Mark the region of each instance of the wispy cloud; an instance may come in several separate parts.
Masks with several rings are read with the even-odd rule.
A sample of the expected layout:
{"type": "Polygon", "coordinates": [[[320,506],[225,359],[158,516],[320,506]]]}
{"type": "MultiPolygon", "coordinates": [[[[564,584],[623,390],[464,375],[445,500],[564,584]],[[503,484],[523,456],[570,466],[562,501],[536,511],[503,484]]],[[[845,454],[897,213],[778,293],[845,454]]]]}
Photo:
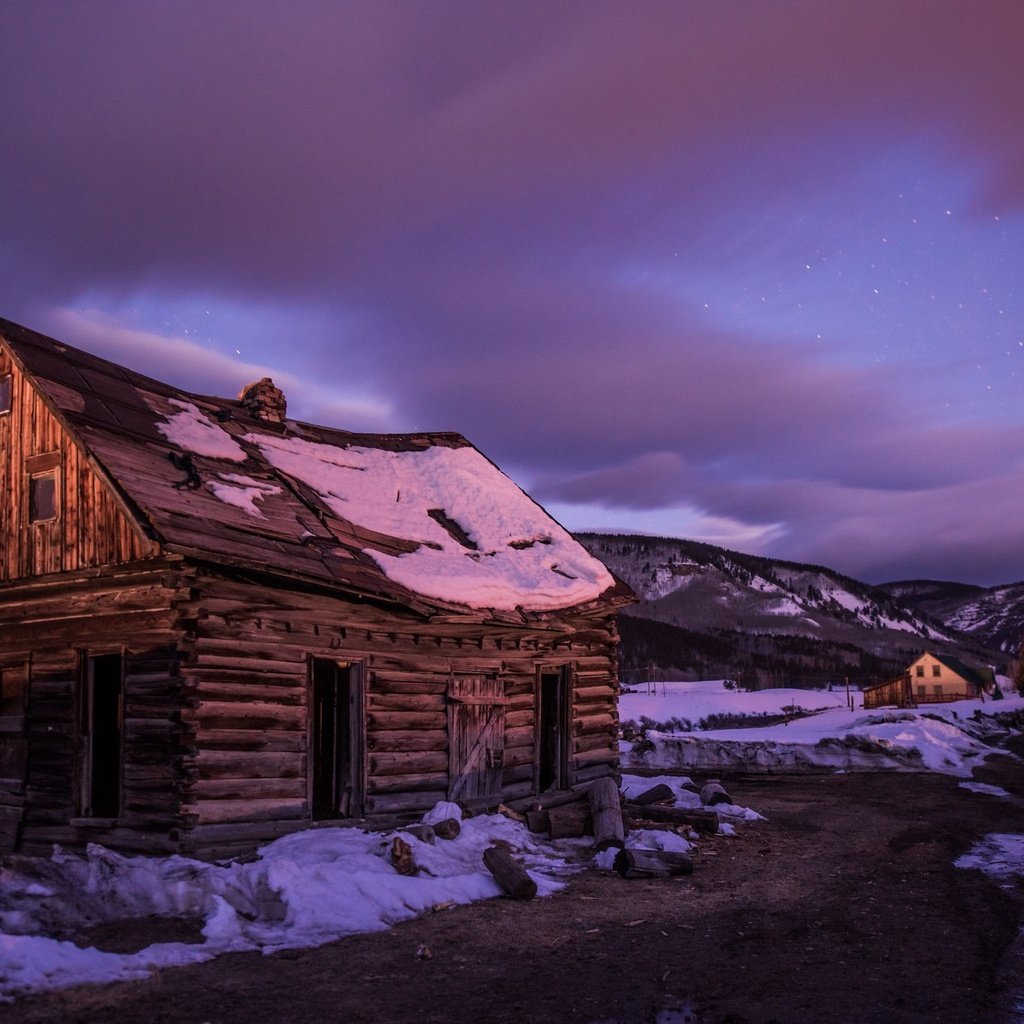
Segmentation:
{"type": "Polygon", "coordinates": [[[1017,440],[1024,425],[1024,120],[1024,6],[1011,0],[926,0],[689,4],[639,3],[375,4],[125,4],[52,1],[0,6],[10,102],[0,105],[0,313],[197,392],[235,393],[248,380],[269,374],[285,388],[295,415],[354,429],[459,429],[555,506],[592,525],[674,528],[879,577],[906,574],[991,580],[1024,577],[1024,520],[1015,512],[1024,477],[1017,440]],[[202,300],[250,317],[223,317],[218,339],[126,315],[126,295],[185,309],[202,300]]]}

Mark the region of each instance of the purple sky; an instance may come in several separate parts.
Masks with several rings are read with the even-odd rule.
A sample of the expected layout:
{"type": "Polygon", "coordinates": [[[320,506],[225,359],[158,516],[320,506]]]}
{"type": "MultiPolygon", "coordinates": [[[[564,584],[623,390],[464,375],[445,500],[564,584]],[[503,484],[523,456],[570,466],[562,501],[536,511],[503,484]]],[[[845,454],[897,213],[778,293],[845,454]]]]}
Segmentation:
{"type": "Polygon", "coordinates": [[[571,528],[620,529],[702,539],[747,551],[827,564],[869,581],[922,576],[990,583],[1024,579],[1024,9],[1020,0],[809,0],[805,2],[352,2],[61,2],[0,0],[4,69],[0,116],[0,314],[192,390],[226,395],[265,373],[285,387],[293,416],[358,430],[456,429],[466,434],[571,528]]]}

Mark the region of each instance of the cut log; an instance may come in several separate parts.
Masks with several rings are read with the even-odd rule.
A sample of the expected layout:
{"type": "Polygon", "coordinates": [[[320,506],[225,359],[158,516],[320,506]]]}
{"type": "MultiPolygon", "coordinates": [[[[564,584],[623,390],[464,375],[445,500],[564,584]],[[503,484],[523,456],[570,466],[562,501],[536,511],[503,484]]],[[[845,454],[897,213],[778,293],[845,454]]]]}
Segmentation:
{"type": "Polygon", "coordinates": [[[625,833],[618,787],[614,779],[604,778],[596,781],[589,786],[587,792],[595,839],[595,846],[598,851],[614,847],[625,847],[625,833]]]}
{"type": "Polygon", "coordinates": [[[413,857],[411,847],[400,836],[395,836],[393,840],[390,855],[391,864],[400,875],[415,875],[417,871],[417,866],[413,857]]]}
{"type": "Polygon", "coordinates": [[[537,810],[531,810],[526,812],[527,827],[531,833],[538,834],[547,834],[550,828],[549,815],[549,811],[537,810]]]}
{"type": "Polygon", "coordinates": [[[643,792],[631,800],[632,803],[642,805],[674,800],[674,795],[673,791],[667,784],[661,783],[643,792]]]}
{"type": "Polygon", "coordinates": [[[691,825],[697,832],[710,835],[718,832],[719,824],[719,816],[715,811],[660,806],[655,804],[643,806],[629,803],[626,810],[631,816],[680,825],[691,825]]]}
{"type": "Polygon", "coordinates": [[[589,832],[593,835],[593,821],[588,804],[581,802],[577,802],[549,809],[546,813],[548,820],[548,831],[551,839],[572,838],[580,838],[589,832]]]}
{"type": "Polygon", "coordinates": [[[677,875],[690,875],[693,870],[693,862],[686,854],[672,851],[632,850],[623,849],[616,855],[613,866],[617,873],[623,878],[644,877],[665,877],[677,875]]]}
{"type": "Polygon", "coordinates": [[[434,845],[436,837],[435,830],[430,824],[420,823],[403,827],[402,831],[414,836],[418,839],[431,845],[434,845]]]}
{"type": "Polygon", "coordinates": [[[717,780],[709,780],[700,790],[700,802],[706,806],[711,806],[722,803],[732,804],[733,801],[731,797],[717,780]]]}
{"type": "Polygon", "coordinates": [[[522,866],[506,851],[496,846],[484,850],[483,857],[485,865],[504,891],[513,898],[519,900],[529,900],[536,896],[537,885],[522,866]]]}
{"type": "Polygon", "coordinates": [[[586,789],[573,789],[571,790],[553,790],[521,800],[515,800],[507,801],[508,805],[514,809],[524,811],[540,811],[570,803],[588,800],[586,789]]]}
{"type": "Polygon", "coordinates": [[[461,825],[458,819],[454,818],[448,818],[433,824],[433,831],[438,838],[449,840],[455,839],[461,833],[461,825]]]}

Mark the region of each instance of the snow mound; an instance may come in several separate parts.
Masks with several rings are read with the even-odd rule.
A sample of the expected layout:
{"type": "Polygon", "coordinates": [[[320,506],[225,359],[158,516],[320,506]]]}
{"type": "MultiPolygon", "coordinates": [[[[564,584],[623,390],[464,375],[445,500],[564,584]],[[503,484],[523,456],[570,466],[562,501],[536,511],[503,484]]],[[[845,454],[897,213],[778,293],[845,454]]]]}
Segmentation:
{"type": "MultiPolygon", "coordinates": [[[[457,839],[428,844],[407,833],[399,833],[412,849],[419,873],[413,876],[398,875],[388,856],[395,833],[371,833],[352,828],[328,828],[290,834],[262,848],[254,862],[211,864],[176,856],[162,858],[128,857],[94,845],[81,857],[57,849],[51,859],[11,857],[3,869],[0,890],[0,1001],[38,989],[139,978],[158,968],[200,962],[229,951],[260,950],[267,952],[320,945],[349,934],[379,930],[431,910],[498,896],[501,890],[482,862],[483,850],[497,842],[506,843],[537,884],[539,896],[549,895],[563,886],[562,879],[579,868],[566,858],[575,851],[571,841],[552,843],[536,839],[521,825],[497,814],[465,820],[457,839]],[[71,934],[90,924],[153,915],[202,919],[202,944],[158,943],[133,954],[106,953],[47,936],[71,934]]],[[[434,821],[457,815],[445,804],[426,816],[434,821]]]]}
{"type": "Polygon", "coordinates": [[[1020,723],[1024,700],[1015,698],[988,702],[966,701],[930,706],[930,710],[882,710],[874,714],[835,708],[810,717],[768,727],[692,732],[647,731],[646,741],[623,754],[624,763],[636,766],[699,770],[734,769],[753,771],[828,769],[839,770],[862,769],[929,770],[967,777],[994,749],[988,741],[1006,735],[1008,723],[1020,723]]]}

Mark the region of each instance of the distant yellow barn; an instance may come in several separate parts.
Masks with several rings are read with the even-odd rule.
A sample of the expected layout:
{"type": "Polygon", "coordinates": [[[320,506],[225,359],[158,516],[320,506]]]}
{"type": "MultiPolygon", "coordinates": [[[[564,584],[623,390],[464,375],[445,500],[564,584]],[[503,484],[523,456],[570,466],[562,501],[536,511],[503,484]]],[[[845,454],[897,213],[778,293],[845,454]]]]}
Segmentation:
{"type": "Polygon", "coordinates": [[[929,703],[942,703],[968,699],[983,699],[985,692],[994,689],[994,676],[991,669],[975,669],[950,656],[924,652],[909,666],[903,676],[863,689],[864,707],[868,709],[886,706],[906,707],[929,703]]]}

